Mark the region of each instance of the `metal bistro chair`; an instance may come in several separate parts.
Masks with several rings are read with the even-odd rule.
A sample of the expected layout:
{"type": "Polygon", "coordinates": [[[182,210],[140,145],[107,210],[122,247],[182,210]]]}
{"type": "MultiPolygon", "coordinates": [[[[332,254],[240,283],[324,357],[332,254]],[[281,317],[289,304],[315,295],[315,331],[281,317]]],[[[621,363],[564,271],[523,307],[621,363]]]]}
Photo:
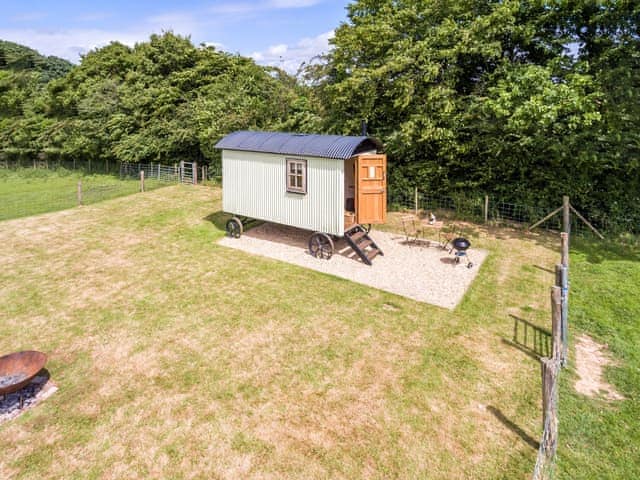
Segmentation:
{"type": "Polygon", "coordinates": [[[406,215],[401,217],[401,221],[403,230],[407,243],[417,243],[423,236],[424,230],[419,220],[415,216],[411,215],[406,215]]]}

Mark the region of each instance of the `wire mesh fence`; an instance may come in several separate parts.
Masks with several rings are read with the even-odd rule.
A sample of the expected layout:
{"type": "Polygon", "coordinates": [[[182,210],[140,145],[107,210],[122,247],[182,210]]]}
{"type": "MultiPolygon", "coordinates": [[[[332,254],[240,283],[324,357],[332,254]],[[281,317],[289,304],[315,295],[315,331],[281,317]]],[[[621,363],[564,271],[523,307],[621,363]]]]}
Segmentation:
{"type": "Polygon", "coordinates": [[[186,183],[188,184],[201,183],[205,181],[219,181],[221,177],[221,165],[214,163],[210,165],[199,165],[194,162],[185,162],[181,161],[171,165],[156,163],[128,163],[124,162],[120,164],[120,178],[140,178],[140,173],[144,171],[144,178],[169,183],[186,183]]]}
{"type": "MultiPolygon", "coordinates": [[[[86,205],[136,193],[140,191],[140,182],[136,180],[118,180],[115,176],[112,180],[103,178],[94,179],[90,178],[78,180],[77,178],[59,179],[52,181],[26,182],[20,186],[9,185],[6,181],[4,185],[0,184],[0,221],[67,209],[80,205],[86,205]]],[[[145,183],[145,190],[152,190],[169,184],[166,182],[152,179],[145,183]]]]}
{"type": "Polygon", "coordinates": [[[107,159],[101,160],[93,160],[89,159],[85,160],[64,158],[51,158],[35,156],[30,158],[24,158],[18,157],[10,160],[2,159],[2,152],[0,152],[0,169],[6,169],[13,170],[30,168],[31,169],[43,169],[52,171],[63,170],[81,171],[86,174],[108,174],[117,173],[119,166],[119,162],[107,159]]]}
{"type": "Polygon", "coordinates": [[[169,183],[177,183],[181,181],[181,172],[178,164],[172,165],[163,165],[159,163],[154,164],[154,163],[145,164],[137,163],[120,163],[120,178],[127,178],[136,179],[140,178],[140,173],[144,172],[145,180],[154,180],[169,183]]]}
{"type": "MultiPolygon", "coordinates": [[[[388,191],[388,211],[410,211],[417,215],[427,215],[431,212],[438,217],[454,220],[478,222],[483,222],[495,226],[506,226],[518,228],[525,228],[542,219],[551,212],[547,207],[507,202],[489,195],[471,195],[464,193],[458,193],[447,195],[433,195],[427,194],[416,188],[412,189],[397,190],[390,187],[388,191]]],[[[559,231],[563,230],[562,215],[555,215],[542,223],[538,228],[554,231],[559,231]]],[[[589,235],[591,231],[577,216],[571,215],[571,231],[576,234],[583,235],[589,235]]],[[[598,229],[605,231],[613,231],[614,227],[604,216],[590,220],[598,229]]],[[[630,223],[626,231],[631,232],[635,231],[630,223]]],[[[562,199],[558,198],[558,206],[562,206],[562,199]]]]}

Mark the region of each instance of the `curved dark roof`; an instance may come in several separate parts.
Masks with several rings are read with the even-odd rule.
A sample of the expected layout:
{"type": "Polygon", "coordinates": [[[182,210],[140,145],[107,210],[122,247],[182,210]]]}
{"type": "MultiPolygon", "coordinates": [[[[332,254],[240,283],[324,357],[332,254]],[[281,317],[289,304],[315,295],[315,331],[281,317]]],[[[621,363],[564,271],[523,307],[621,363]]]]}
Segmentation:
{"type": "Polygon", "coordinates": [[[310,156],[327,158],[346,159],[363,152],[381,149],[383,145],[376,139],[364,136],[347,136],[267,132],[245,131],[237,131],[227,135],[218,142],[214,147],[221,149],[260,152],[290,155],[310,156]]]}

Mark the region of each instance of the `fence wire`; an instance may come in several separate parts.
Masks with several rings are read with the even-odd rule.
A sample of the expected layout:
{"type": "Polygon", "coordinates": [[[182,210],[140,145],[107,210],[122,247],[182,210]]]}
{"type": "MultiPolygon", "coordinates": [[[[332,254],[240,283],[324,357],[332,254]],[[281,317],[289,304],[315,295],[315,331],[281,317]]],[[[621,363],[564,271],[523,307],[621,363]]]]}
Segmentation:
{"type": "Polygon", "coordinates": [[[128,163],[124,162],[120,164],[120,178],[140,178],[140,172],[144,172],[145,180],[155,180],[168,183],[186,183],[190,184],[194,183],[194,175],[199,183],[206,181],[219,181],[221,177],[221,164],[199,165],[187,162],[170,165],[155,163],[128,163]]]}
{"type": "MultiPolygon", "coordinates": [[[[431,211],[438,217],[462,221],[482,222],[486,219],[490,225],[526,228],[548,215],[551,210],[543,207],[507,202],[491,196],[472,196],[465,194],[439,195],[430,195],[414,189],[397,190],[389,187],[388,194],[388,211],[411,211],[420,215],[426,215],[431,211]]],[[[562,214],[560,213],[542,223],[538,228],[554,231],[562,231],[562,214]]],[[[576,215],[571,215],[571,232],[581,235],[591,234],[590,229],[578,219],[576,215]]],[[[599,229],[605,231],[613,231],[613,226],[601,218],[588,220],[599,229]]],[[[562,203],[562,199],[558,198],[558,208],[562,203]]],[[[633,232],[634,228],[626,231],[633,232]]]]}
{"type": "MultiPolygon", "coordinates": [[[[56,211],[72,208],[81,204],[86,205],[136,193],[140,191],[140,182],[135,180],[115,180],[111,183],[93,183],[89,180],[81,180],[81,194],[78,193],[78,186],[75,180],[63,186],[58,186],[54,189],[15,190],[5,193],[0,193],[0,221],[56,211]]],[[[145,190],[151,190],[167,185],[167,182],[152,180],[145,182],[145,190]]]]}

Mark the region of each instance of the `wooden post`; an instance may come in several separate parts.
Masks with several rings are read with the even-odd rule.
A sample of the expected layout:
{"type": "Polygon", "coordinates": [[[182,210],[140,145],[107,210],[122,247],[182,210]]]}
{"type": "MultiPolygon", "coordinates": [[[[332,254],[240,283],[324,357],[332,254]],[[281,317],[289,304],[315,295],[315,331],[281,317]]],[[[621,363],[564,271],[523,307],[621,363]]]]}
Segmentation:
{"type": "Polygon", "coordinates": [[[570,209],[575,213],[578,218],[590,228],[601,240],[604,240],[604,236],[581,214],[572,206],[570,204],[570,209]]]}
{"type": "Polygon", "coordinates": [[[193,162],[192,166],[193,178],[193,184],[196,185],[197,185],[198,181],[198,173],[197,162],[193,162]]]}
{"type": "Polygon", "coordinates": [[[180,161],[180,168],[180,183],[183,183],[184,179],[184,160],[180,161]]]}
{"type": "Polygon", "coordinates": [[[557,443],[557,431],[558,427],[557,410],[557,390],[558,362],[550,358],[541,358],[542,380],[543,406],[543,435],[542,442],[547,459],[551,459],[555,454],[557,443]]]}
{"type": "Polygon", "coordinates": [[[78,205],[82,205],[82,182],[83,181],[79,180],[77,186],[77,197],[78,205]]]}
{"type": "Polygon", "coordinates": [[[561,330],[561,302],[562,290],[560,286],[551,287],[551,298],[552,320],[552,358],[558,361],[560,360],[562,351],[561,330]]]}
{"type": "Polygon", "coordinates": [[[559,235],[561,235],[561,246],[562,250],[561,257],[561,262],[563,266],[568,267],[569,265],[569,235],[567,232],[563,232],[559,235]]]}
{"type": "Polygon", "coordinates": [[[570,211],[570,207],[569,196],[563,196],[563,208],[562,206],[563,214],[563,232],[570,233],[571,226],[570,211]]]}
{"type": "Polygon", "coordinates": [[[489,200],[489,196],[487,195],[485,195],[484,202],[484,223],[487,224],[488,222],[488,214],[489,200]]]}
{"type": "Polygon", "coordinates": [[[418,187],[416,186],[414,190],[414,200],[415,212],[416,218],[418,215],[419,206],[418,193],[418,187]]]}
{"type": "Polygon", "coordinates": [[[145,191],[144,186],[144,170],[140,170],[140,191],[143,192],[145,191]]]}
{"type": "Polygon", "coordinates": [[[527,228],[531,230],[535,228],[543,223],[555,215],[563,209],[563,207],[560,207],[550,213],[540,220],[527,228]]]}

